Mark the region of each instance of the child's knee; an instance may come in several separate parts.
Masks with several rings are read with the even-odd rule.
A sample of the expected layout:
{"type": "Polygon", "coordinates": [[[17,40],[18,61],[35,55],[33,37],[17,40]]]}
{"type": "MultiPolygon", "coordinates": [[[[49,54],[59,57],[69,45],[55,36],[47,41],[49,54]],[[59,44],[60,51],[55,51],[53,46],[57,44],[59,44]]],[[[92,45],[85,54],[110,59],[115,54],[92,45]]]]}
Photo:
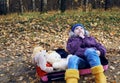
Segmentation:
{"type": "Polygon", "coordinates": [[[95,49],[91,48],[87,49],[85,52],[85,56],[87,59],[87,60],[89,63],[91,67],[96,66],[101,64],[100,59],[95,49]]]}
{"type": "Polygon", "coordinates": [[[94,48],[90,48],[86,49],[86,50],[84,54],[86,56],[92,55],[97,52],[96,51],[94,48]]]}

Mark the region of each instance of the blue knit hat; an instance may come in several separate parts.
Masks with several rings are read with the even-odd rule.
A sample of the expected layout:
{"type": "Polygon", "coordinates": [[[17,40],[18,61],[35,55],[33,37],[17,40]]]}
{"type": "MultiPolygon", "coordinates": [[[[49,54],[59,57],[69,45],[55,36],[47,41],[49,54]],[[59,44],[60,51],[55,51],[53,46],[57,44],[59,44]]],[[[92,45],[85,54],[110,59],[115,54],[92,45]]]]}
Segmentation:
{"type": "Polygon", "coordinates": [[[80,26],[84,29],[85,29],[83,25],[81,24],[74,24],[71,29],[71,31],[73,31],[74,33],[75,28],[79,26],[80,26]]]}

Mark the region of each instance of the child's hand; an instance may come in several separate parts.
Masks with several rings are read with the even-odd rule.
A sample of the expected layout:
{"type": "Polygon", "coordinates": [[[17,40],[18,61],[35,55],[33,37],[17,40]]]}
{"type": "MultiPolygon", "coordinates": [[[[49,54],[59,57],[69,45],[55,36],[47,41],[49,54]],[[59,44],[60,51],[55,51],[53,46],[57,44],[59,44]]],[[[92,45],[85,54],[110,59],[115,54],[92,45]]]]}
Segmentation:
{"type": "Polygon", "coordinates": [[[79,37],[84,38],[85,37],[83,33],[81,33],[83,32],[79,33],[79,37]]]}
{"type": "Polygon", "coordinates": [[[99,56],[100,56],[100,52],[101,51],[97,50],[96,51],[98,55],[99,56]]]}

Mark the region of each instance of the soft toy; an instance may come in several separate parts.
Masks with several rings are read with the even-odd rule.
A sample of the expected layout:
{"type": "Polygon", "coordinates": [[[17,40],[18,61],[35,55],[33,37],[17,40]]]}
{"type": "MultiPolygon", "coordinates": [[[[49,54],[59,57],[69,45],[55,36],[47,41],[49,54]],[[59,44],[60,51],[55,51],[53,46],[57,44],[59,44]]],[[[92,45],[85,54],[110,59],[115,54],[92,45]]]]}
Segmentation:
{"type": "Polygon", "coordinates": [[[47,62],[45,57],[46,53],[46,49],[45,51],[42,47],[35,47],[33,51],[32,59],[32,63],[37,64],[37,66],[41,68],[41,70],[42,70],[48,73],[53,72],[53,67],[49,67],[47,66],[47,62]]]}
{"type": "Polygon", "coordinates": [[[55,51],[50,51],[46,52],[46,50],[45,50],[41,47],[35,47],[33,51],[32,63],[33,61],[34,64],[38,64],[36,65],[42,69],[40,70],[42,70],[48,73],[61,70],[65,70],[67,68],[68,60],[72,55],[68,55],[68,57],[66,58],[61,58],[61,56],[55,51]],[[47,67],[46,64],[49,63],[53,66],[51,67],[47,67]]]}
{"type": "Polygon", "coordinates": [[[41,47],[35,47],[33,51],[33,53],[31,57],[32,57],[32,63],[35,63],[35,59],[34,58],[37,53],[43,50],[45,50],[41,47]]]}
{"type": "Polygon", "coordinates": [[[68,55],[67,58],[61,58],[61,56],[55,51],[49,51],[46,56],[46,60],[50,63],[51,63],[53,68],[58,71],[59,70],[65,70],[67,68],[68,60],[72,55],[68,55]]]}

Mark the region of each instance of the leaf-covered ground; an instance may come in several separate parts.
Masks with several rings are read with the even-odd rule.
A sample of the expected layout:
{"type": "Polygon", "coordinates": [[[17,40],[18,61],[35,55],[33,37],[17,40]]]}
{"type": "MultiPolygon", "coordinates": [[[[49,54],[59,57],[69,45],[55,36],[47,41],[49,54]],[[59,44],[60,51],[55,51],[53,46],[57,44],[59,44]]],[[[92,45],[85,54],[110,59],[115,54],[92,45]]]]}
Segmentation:
{"type": "MultiPolygon", "coordinates": [[[[31,57],[33,49],[36,46],[42,46],[48,50],[53,50],[57,48],[65,48],[65,44],[68,38],[68,34],[70,29],[70,26],[75,23],[80,23],[84,24],[86,28],[90,31],[90,35],[94,36],[100,42],[107,48],[107,52],[106,57],[108,58],[109,62],[109,68],[105,73],[107,77],[108,83],[119,83],[120,81],[120,13],[118,8],[117,10],[107,11],[100,11],[102,12],[95,11],[87,13],[79,11],[79,10],[72,11],[72,10],[67,11],[64,13],[54,12],[50,12],[43,14],[41,14],[37,12],[29,12],[22,15],[12,14],[4,16],[0,16],[0,83],[34,83],[36,79],[35,76],[35,68],[31,63],[31,57]]],[[[83,83],[92,83],[94,82],[94,78],[91,74],[87,76],[81,76],[81,80],[78,82],[83,83]]],[[[66,81],[59,81],[63,83],[66,81]]]]}

